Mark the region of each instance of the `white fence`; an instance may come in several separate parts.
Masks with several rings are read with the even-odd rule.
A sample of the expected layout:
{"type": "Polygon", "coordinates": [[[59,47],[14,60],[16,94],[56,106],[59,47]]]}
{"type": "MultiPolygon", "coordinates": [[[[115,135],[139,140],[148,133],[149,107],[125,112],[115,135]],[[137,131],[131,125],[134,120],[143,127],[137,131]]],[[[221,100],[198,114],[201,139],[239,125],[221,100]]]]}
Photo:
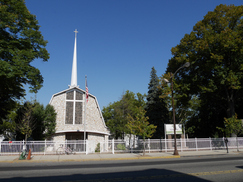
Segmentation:
{"type": "MultiPolygon", "coordinates": [[[[188,151],[209,150],[215,150],[226,149],[226,147],[225,138],[194,138],[186,139],[180,138],[182,139],[177,139],[177,147],[178,151],[182,152],[184,151],[188,151]]],[[[100,143],[100,153],[104,153],[109,152],[107,153],[128,152],[143,152],[144,142],[143,140],[128,141],[116,140],[110,140],[108,141],[104,141],[100,143]]],[[[174,151],[174,139],[148,139],[146,140],[145,141],[145,151],[148,152],[167,152],[174,151]]],[[[238,149],[243,148],[243,138],[241,137],[235,138],[237,137],[230,137],[232,138],[227,138],[228,140],[227,145],[229,149],[238,149]]]]}
{"type": "MultiPolygon", "coordinates": [[[[102,141],[98,146],[96,141],[88,140],[84,141],[82,140],[67,140],[63,142],[45,141],[28,141],[25,145],[24,141],[17,141],[7,142],[9,141],[0,142],[0,155],[15,155],[20,154],[24,147],[26,147],[27,151],[31,149],[32,154],[39,154],[43,155],[50,154],[56,154],[56,150],[60,145],[72,148],[76,154],[85,154],[94,153],[96,149],[99,153],[108,153],[135,152],[143,152],[144,142],[143,140],[132,140],[128,141],[118,140],[114,140],[102,141]],[[99,146],[99,148],[96,147],[99,146]]],[[[196,138],[184,139],[180,138],[182,139],[177,139],[177,148],[179,152],[194,150],[194,151],[203,150],[213,150],[226,149],[225,138],[196,138]]],[[[174,150],[174,139],[146,139],[145,142],[145,152],[169,152],[174,150]]],[[[227,144],[229,149],[243,149],[243,137],[233,137],[228,139],[228,143],[227,144]]]]}
{"type": "Polygon", "coordinates": [[[78,154],[79,153],[86,153],[86,154],[95,152],[94,150],[95,146],[94,145],[94,141],[90,141],[86,140],[87,141],[81,140],[67,140],[62,142],[46,141],[28,141],[27,140],[26,145],[24,141],[6,141],[0,142],[0,155],[13,155],[20,154],[25,147],[28,152],[30,148],[33,155],[34,154],[39,154],[43,155],[50,154],[56,154],[57,149],[61,146],[68,147],[69,147],[78,154]]]}

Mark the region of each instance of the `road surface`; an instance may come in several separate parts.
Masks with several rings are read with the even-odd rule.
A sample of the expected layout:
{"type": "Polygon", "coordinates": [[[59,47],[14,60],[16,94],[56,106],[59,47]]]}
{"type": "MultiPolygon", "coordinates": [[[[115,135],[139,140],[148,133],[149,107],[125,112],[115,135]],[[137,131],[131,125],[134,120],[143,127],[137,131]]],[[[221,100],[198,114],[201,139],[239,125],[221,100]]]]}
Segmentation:
{"type": "Polygon", "coordinates": [[[78,182],[119,182],[124,181],[128,182],[137,181],[142,182],[155,181],[164,181],[168,182],[172,181],[189,182],[187,181],[200,182],[207,182],[211,181],[218,182],[243,182],[243,155],[228,155],[226,156],[189,157],[170,159],[131,160],[121,161],[101,161],[79,162],[57,162],[49,163],[51,162],[39,163],[0,163],[0,181],[13,182],[19,182],[42,181],[46,182],[55,181],[78,182]]]}

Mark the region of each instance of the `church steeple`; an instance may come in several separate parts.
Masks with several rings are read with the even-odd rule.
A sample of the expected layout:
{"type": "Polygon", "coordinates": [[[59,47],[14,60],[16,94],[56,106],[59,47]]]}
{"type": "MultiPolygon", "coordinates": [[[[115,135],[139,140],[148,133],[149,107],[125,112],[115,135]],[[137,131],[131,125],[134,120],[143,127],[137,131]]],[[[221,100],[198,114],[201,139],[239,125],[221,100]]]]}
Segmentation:
{"type": "Polygon", "coordinates": [[[76,28],[75,30],[75,37],[74,48],[73,59],[72,72],[71,81],[71,85],[69,86],[70,88],[73,87],[78,87],[77,84],[77,49],[76,51],[77,47],[77,34],[78,32],[76,28]]]}

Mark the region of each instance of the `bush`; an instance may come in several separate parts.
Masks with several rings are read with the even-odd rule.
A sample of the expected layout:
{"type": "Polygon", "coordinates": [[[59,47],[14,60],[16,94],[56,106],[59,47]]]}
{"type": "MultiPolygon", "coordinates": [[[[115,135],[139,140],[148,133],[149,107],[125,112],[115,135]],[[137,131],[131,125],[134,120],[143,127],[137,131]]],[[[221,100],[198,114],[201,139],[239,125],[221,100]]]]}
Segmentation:
{"type": "Polygon", "coordinates": [[[117,147],[118,150],[125,150],[126,148],[124,144],[118,144],[117,147]]]}
{"type": "Polygon", "coordinates": [[[100,143],[98,143],[96,148],[95,151],[96,152],[100,152],[100,143]]]}

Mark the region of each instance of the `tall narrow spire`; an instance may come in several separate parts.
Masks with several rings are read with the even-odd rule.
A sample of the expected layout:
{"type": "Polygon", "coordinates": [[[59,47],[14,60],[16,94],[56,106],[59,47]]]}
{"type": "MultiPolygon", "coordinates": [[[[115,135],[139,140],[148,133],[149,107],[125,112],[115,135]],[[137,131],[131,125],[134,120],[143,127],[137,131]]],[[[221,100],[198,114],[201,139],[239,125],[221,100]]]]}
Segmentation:
{"type": "Polygon", "coordinates": [[[73,61],[72,70],[71,83],[70,87],[77,87],[77,49],[76,51],[77,47],[77,34],[78,32],[76,28],[75,30],[75,39],[74,46],[73,61]]]}

